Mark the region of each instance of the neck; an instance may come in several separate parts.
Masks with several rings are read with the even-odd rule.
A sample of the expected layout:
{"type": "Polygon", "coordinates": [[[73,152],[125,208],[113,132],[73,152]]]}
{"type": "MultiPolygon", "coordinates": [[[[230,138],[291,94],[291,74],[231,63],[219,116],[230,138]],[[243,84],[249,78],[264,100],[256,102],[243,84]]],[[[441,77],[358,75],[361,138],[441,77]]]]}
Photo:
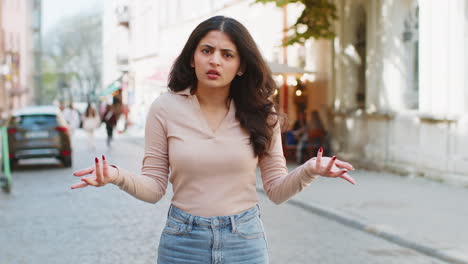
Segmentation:
{"type": "Polygon", "coordinates": [[[211,108],[212,107],[227,107],[228,98],[229,94],[229,86],[220,88],[210,88],[206,87],[198,86],[195,93],[200,104],[202,106],[211,108]]]}

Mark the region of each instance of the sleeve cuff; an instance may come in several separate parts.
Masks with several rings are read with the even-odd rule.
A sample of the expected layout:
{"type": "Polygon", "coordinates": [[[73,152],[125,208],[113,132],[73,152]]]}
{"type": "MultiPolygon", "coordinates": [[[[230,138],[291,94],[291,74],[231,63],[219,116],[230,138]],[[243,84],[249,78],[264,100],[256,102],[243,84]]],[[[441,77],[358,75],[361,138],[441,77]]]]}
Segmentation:
{"type": "Polygon", "coordinates": [[[315,160],[316,159],[315,157],[313,158],[302,165],[301,164],[304,174],[309,178],[315,179],[318,175],[313,172],[311,161],[315,160]]]}
{"type": "Polygon", "coordinates": [[[111,183],[115,184],[115,185],[119,186],[119,185],[121,182],[121,175],[119,167],[118,167],[115,165],[111,165],[113,164],[109,165],[110,166],[116,169],[117,169],[117,175],[113,181],[111,183]]]}

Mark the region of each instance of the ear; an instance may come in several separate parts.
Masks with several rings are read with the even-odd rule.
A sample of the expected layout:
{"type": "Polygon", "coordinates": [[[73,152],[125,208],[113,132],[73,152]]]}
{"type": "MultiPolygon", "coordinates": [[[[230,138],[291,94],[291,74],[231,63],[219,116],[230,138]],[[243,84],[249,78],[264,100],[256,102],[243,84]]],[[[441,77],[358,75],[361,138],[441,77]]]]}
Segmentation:
{"type": "Polygon", "coordinates": [[[245,64],[241,64],[241,66],[240,66],[238,71],[237,74],[238,76],[242,76],[245,72],[245,67],[246,69],[245,64]]]}

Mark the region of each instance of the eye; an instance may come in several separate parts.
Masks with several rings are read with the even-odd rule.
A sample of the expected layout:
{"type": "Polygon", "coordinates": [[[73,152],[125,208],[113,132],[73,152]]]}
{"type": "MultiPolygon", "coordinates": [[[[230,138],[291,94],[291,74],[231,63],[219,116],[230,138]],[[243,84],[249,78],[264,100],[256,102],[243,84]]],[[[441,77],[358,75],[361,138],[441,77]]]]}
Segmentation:
{"type": "Polygon", "coordinates": [[[210,50],[206,48],[205,48],[201,50],[202,53],[209,54],[210,52],[210,50]]]}
{"type": "Polygon", "coordinates": [[[233,55],[229,53],[225,53],[224,56],[228,58],[233,58],[234,56],[233,55]]]}

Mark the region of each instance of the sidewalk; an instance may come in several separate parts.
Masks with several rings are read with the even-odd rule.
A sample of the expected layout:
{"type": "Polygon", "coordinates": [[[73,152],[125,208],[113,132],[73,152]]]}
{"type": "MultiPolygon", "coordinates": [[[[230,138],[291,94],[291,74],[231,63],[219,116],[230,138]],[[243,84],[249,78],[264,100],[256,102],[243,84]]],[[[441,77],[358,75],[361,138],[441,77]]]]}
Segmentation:
{"type": "MultiPolygon", "coordinates": [[[[358,170],[350,173],[358,183],[354,186],[341,179],[330,179],[321,177],[316,180],[302,192],[289,201],[290,203],[344,224],[364,231],[398,244],[451,263],[468,263],[468,189],[449,185],[422,178],[410,178],[383,172],[375,172],[358,170]]],[[[289,170],[295,169],[296,164],[288,164],[289,170]]]]}

